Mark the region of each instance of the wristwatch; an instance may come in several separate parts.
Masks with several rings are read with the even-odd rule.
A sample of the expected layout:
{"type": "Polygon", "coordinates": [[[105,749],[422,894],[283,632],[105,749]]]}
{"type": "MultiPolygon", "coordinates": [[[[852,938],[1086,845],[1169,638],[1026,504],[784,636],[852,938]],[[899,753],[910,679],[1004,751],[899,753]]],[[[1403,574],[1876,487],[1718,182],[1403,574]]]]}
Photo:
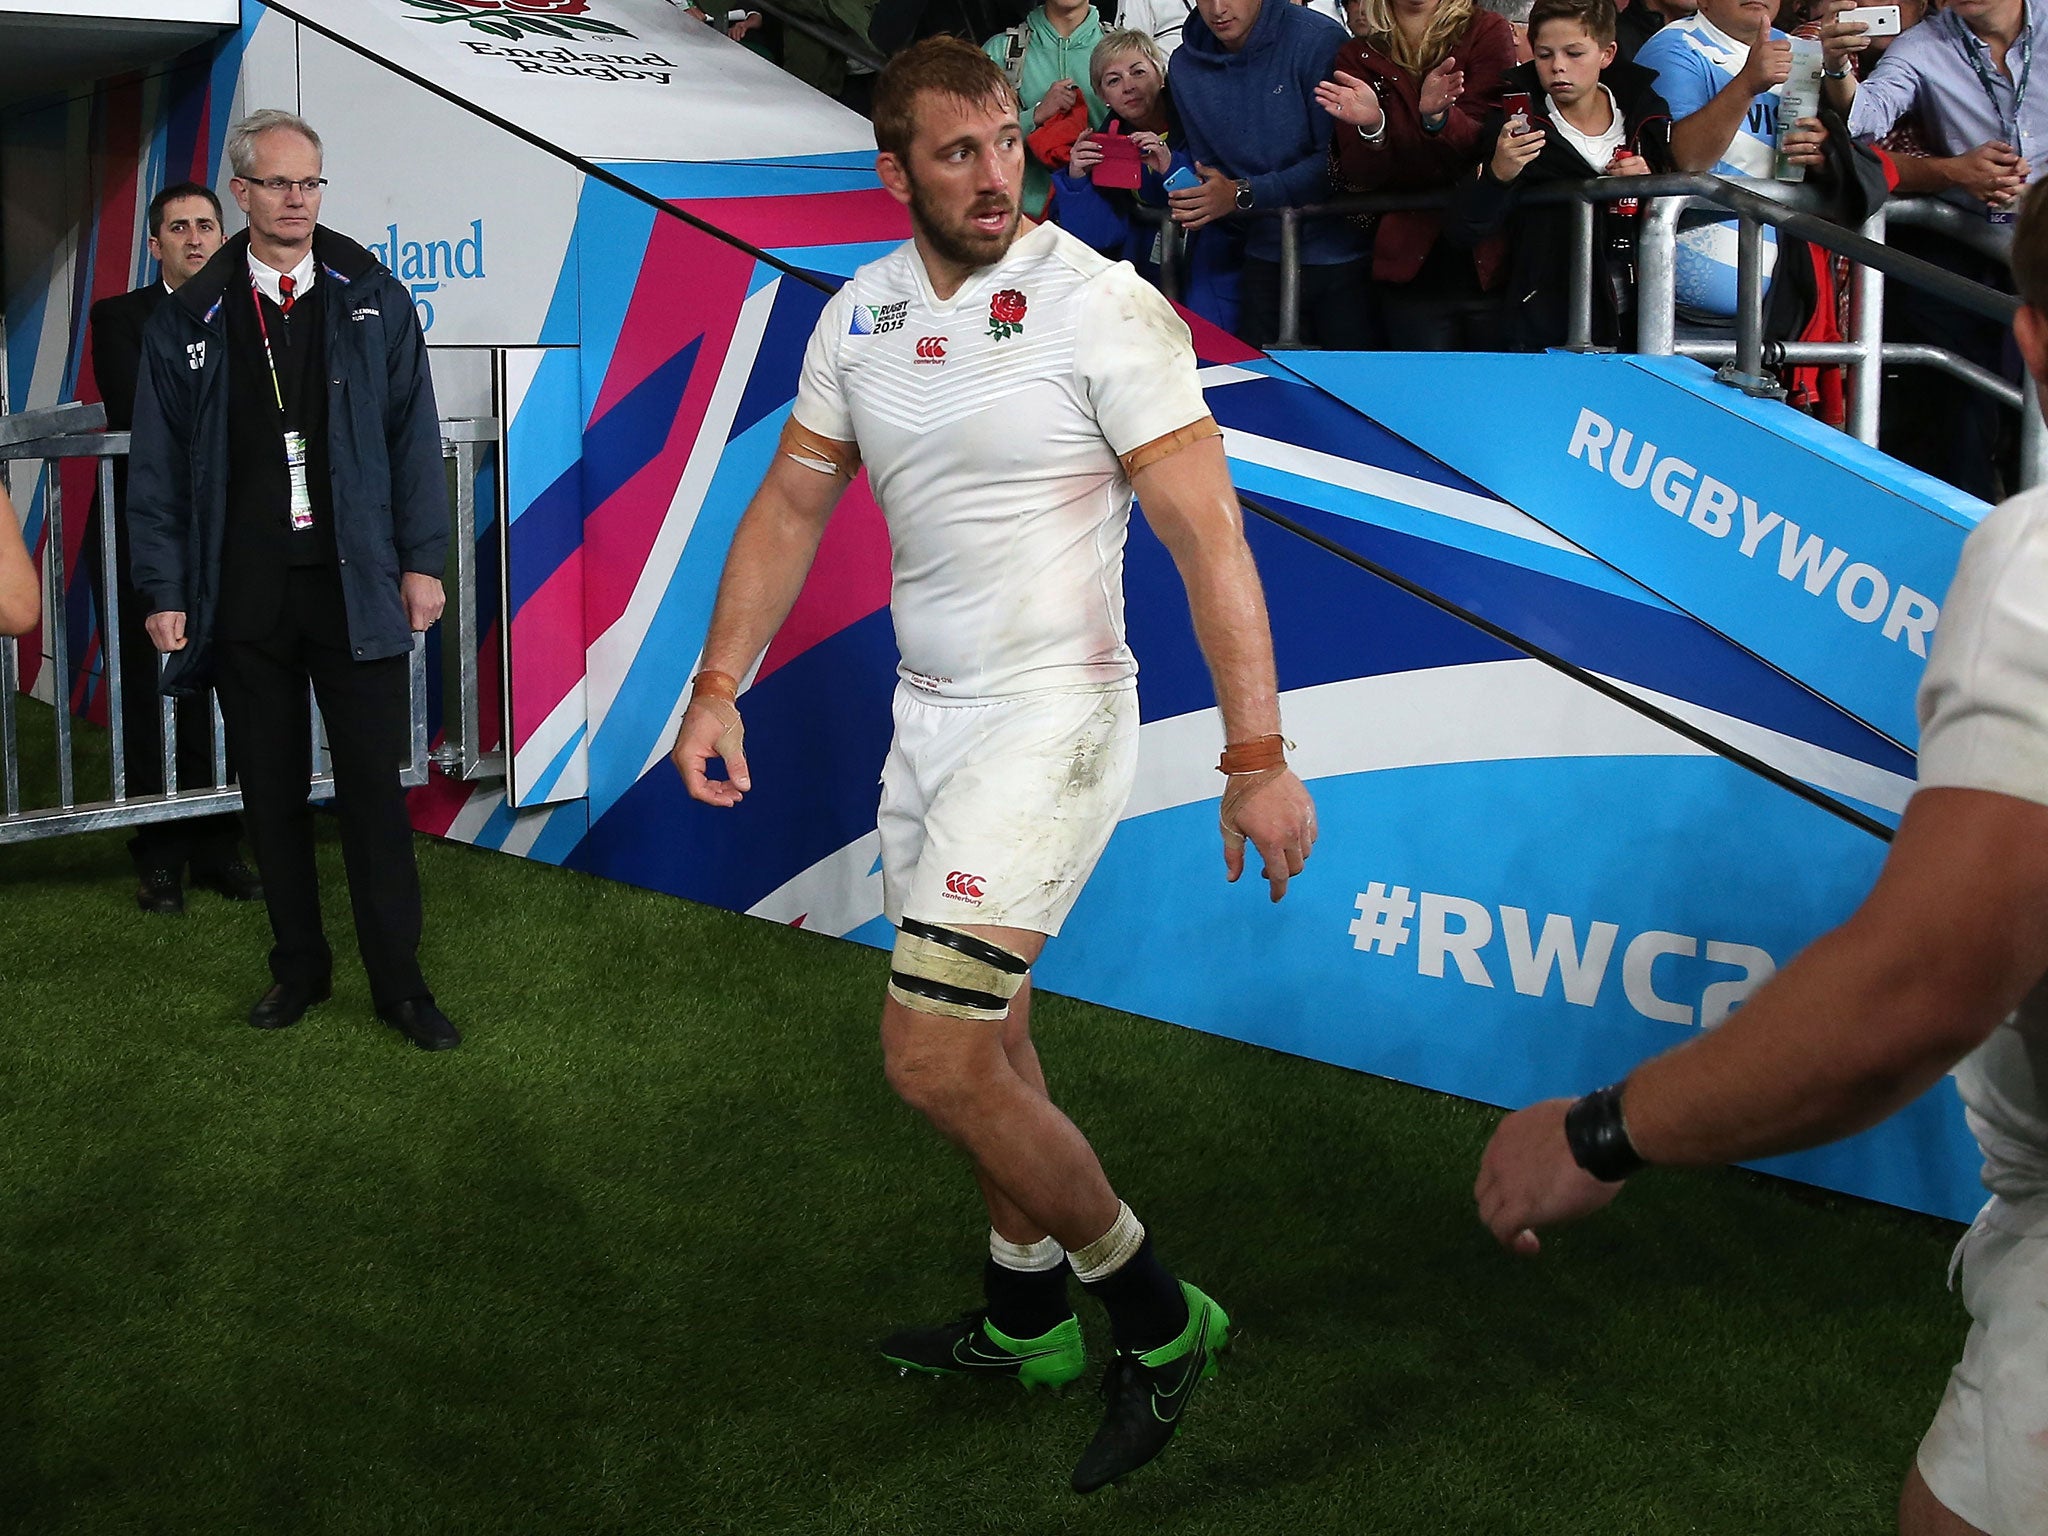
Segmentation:
{"type": "Polygon", "coordinates": [[[1235,205],[1238,211],[1244,212],[1251,211],[1254,206],[1254,193],[1249,179],[1239,179],[1236,184],[1235,205]]]}

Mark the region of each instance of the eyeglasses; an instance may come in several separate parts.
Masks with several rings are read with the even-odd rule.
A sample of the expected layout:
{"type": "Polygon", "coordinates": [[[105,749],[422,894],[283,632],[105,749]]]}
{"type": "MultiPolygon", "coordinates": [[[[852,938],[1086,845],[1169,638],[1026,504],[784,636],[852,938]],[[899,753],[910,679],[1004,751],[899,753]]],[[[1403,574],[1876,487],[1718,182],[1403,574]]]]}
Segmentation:
{"type": "Polygon", "coordinates": [[[305,196],[312,197],[328,184],[327,179],[318,177],[301,179],[294,179],[279,177],[260,178],[240,178],[248,185],[261,188],[277,196],[285,196],[295,189],[305,196]]]}

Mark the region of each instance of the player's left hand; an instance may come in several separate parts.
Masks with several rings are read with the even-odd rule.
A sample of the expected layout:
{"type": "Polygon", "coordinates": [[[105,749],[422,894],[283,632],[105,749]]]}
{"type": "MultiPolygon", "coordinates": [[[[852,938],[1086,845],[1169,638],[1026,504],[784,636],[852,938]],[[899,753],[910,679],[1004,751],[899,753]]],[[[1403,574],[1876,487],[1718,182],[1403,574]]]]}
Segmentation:
{"type": "Polygon", "coordinates": [[[751,788],[750,774],[744,752],[744,735],[736,707],[722,701],[700,702],[693,698],[685,709],[670,756],[691,798],[722,809],[736,807],[751,788]],[[709,778],[707,768],[713,758],[723,761],[728,776],[723,781],[709,778]]]}
{"type": "Polygon", "coordinates": [[[1235,809],[1235,835],[1226,827],[1224,834],[1227,879],[1234,883],[1244,871],[1244,846],[1248,839],[1264,859],[1263,877],[1269,881],[1272,902],[1281,901],[1291,877],[1300,874],[1318,836],[1314,804],[1306,786],[1291,769],[1284,769],[1258,787],[1235,809]]]}
{"type": "Polygon", "coordinates": [[[1576,1164],[1565,1135],[1564,1122],[1571,1100],[1560,1098],[1540,1102],[1504,1118],[1484,1151],[1474,1191],[1480,1219],[1506,1249],[1529,1258],[1541,1251],[1536,1229],[1580,1219],[1609,1205],[1623,1186],[1596,1179],[1576,1164]]]}

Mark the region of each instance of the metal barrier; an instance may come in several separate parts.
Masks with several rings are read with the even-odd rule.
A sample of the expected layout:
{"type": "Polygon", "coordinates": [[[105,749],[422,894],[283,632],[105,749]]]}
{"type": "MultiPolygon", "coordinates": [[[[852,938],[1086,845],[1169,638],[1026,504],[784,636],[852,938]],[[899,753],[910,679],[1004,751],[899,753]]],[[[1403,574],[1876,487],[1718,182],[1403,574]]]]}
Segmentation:
{"type": "MultiPolygon", "coordinates": [[[[1637,352],[1648,355],[1683,355],[1722,365],[1716,377],[1755,396],[1780,394],[1765,368],[1782,364],[1841,365],[1847,381],[1848,430],[1863,443],[1876,445],[1884,363],[1932,366],[2020,412],[2020,479],[2027,488],[2048,479],[2048,429],[2034,405],[2031,379],[2016,385],[1944,347],[1883,341],[1884,283],[1900,280],[1980,315],[2008,324],[2019,303],[2015,298],[1881,243],[1889,222],[1935,229],[1980,252],[2004,258],[2011,234],[1936,198],[1888,202],[1857,232],[1821,217],[1826,197],[1813,186],[1688,173],[1547,184],[1529,191],[1524,205],[1575,204],[1567,349],[1591,352],[1595,205],[1630,196],[1643,205],[1637,247],[1637,352]],[[1765,224],[1854,262],[1850,338],[1842,342],[1768,342],[1764,339],[1761,231],[1765,224]],[[1738,312],[1730,339],[1679,338],[1675,291],[1676,245],[1682,215],[1698,208],[1733,216],[1738,221],[1738,312]]],[[[1372,194],[1295,208],[1260,210],[1232,217],[1278,219],[1280,226],[1280,321],[1274,351],[1300,348],[1300,232],[1303,219],[1445,208],[1450,198],[1448,190],[1424,194],[1372,194]]],[[[1177,244],[1169,238],[1161,240],[1161,287],[1179,297],[1177,244]]],[[[1142,209],[1143,216],[1163,221],[1163,210],[1142,209]]]]}
{"type": "MultiPolygon", "coordinates": [[[[72,404],[0,418],[0,473],[13,493],[12,465],[39,462],[46,518],[42,563],[57,772],[57,804],[26,809],[22,804],[18,715],[20,680],[18,641],[0,637],[0,845],[75,832],[139,825],[241,808],[240,790],[228,782],[224,729],[216,700],[211,708],[213,785],[181,789],[177,772],[177,721],[173,700],[161,700],[163,794],[136,797],[128,795],[122,673],[114,500],[114,460],[128,453],[129,434],[105,432],[102,406],[72,404]],[[108,717],[109,795],[105,800],[79,801],[69,694],[72,669],[65,599],[63,462],[94,460],[102,515],[99,532],[101,657],[108,717]]],[[[502,755],[481,752],[476,641],[475,483],[481,445],[498,440],[498,422],[486,419],[442,422],[443,454],[456,465],[456,633],[459,700],[447,742],[429,758],[425,635],[416,635],[410,658],[410,757],[400,780],[409,787],[426,783],[430,760],[468,780],[501,772],[502,755]]],[[[332,791],[331,766],[316,698],[312,705],[313,767],[308,793],[317,799],[332,791]]]]}

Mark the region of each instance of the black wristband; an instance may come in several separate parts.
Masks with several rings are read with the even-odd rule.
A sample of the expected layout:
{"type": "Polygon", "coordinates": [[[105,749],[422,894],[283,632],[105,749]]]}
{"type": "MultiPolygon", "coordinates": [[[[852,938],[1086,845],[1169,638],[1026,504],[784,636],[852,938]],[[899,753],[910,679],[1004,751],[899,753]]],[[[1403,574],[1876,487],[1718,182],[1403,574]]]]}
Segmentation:
{"type": "Polygon", "coordinates": [[[1565,1136],[1575,1162],[1589,1174],[1605,1182],[1619,1182],[1646,1165],[1630,1141],[1622,1111],[1622,1084],[1615,1084],[1584,1096],[1573,1104],[1565,1116],[1565,1136]]]}

